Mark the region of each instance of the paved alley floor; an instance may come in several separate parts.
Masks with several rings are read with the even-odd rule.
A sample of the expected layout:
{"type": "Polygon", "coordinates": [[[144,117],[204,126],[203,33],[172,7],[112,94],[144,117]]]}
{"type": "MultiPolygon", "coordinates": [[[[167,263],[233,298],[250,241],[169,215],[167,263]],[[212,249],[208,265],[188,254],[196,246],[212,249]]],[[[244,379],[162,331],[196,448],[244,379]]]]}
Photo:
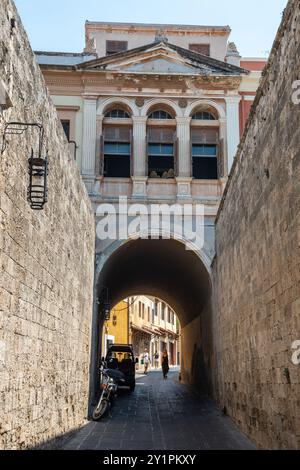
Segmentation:
{"type": "Polygon", "coordinates": [[[161,372],[152,371],[147,376],[137,375],[137,384],[134,394],[124,390],[120,391],[115,403],[109,414],[99,422],[91,422],[74,434],[64,445],[64,450],[140,450],[194,450],[217,449],[256,449],[246,436],[241,433],[228,416],[224,417],[212,401],[200,397],[194,392],[177,381],[178,372],[172,370],[167,380],[163,380],[161,372]]]}

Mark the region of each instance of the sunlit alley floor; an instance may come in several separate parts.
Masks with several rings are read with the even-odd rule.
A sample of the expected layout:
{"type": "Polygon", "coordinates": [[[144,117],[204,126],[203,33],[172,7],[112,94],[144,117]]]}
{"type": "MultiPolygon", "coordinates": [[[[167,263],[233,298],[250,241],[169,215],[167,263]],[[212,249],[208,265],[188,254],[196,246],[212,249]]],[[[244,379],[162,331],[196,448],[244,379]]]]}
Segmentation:
{"type": "Polygon", "coordinates": [[[163,380],[161,371],[152,371],[146,376],[138,374],[135,392],[131,393],[126,390],[120,391],[115,404],[106,417],[99,422],[91,422],[77,432],[64,444],[63,448],[67,450],[118,450],[122,449],[135,450],[184,450],[227,449],[255,449],[255,447],[244,434],[242,434],[229,417],[225,417],[212,401],[199,395],[184,385],[178,382],[178,371],[172,370],[167,380],[163,380]]]}

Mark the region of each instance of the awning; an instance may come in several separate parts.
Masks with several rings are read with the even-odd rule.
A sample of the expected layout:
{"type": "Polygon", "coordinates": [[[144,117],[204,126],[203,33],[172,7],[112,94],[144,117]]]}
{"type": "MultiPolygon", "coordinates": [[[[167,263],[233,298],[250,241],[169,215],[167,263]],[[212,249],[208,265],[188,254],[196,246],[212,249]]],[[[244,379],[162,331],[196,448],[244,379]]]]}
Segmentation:
{"type": "Polygon", "coordinates": [[[131,328],[149,335],[151,335],[154,333],[149,329],[144,328],[146,327],[140,327],[136,325],[132,324],[131,327],[131,328]]]}
{"type": "Polygon", "coordinates": [[[166,336],[167,335],[171,335],[175,337],[178,337],[179,335],[177,333],[170,330],[161,328],[159,326],[159,329],[162,335],[166,336]]]}

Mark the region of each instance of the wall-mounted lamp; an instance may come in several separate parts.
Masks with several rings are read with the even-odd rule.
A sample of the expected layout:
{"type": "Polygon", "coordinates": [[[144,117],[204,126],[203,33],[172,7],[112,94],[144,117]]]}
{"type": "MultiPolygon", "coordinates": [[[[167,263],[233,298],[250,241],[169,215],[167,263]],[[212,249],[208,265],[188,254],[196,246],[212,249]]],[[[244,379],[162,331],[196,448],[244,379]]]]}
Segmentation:
{"type": "Polygon", "coordinates": [[[47,201],[47,195],[48,191],[47,187],[48,165],[48,157],[47,152],[43,156],[44,130],[42,125],[38,123],[10,122],[6,123],[4,128],[3,143],[1,151],[1,155],[6,150],[7,146],[7,135],[21,135],[29,129],[32,128],[37,129],[39,133],[38,149],[35,154],[32,148],[28,162],[29,182],[27,192],[27,198],[31,208],[34,210],[42,210],[47,201]]]}
{"type": "Polygon", "coordinates": [[[110,318],[111,307],[109,299],[108,289],[107,287],[103,287],[97,303],[102,306],[101,307],[100,310],[103,315],[105,321],[108,321],[110,318]],[[103,300],[103,296],[104,292],[106,293],[105,297],[103,300]]]}
{"type": "Polygon", "coordinates": [[[105,302],[103,305],[103,311],[105,319],[107,322],[110,318],[110,304],[105,302]]]}

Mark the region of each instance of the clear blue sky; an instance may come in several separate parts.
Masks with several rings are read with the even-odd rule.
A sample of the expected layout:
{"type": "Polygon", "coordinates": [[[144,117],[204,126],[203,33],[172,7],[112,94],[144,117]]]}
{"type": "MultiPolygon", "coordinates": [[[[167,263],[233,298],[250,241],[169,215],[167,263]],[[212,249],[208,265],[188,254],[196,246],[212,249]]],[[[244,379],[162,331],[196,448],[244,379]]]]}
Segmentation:
{"type": "Polygon", "coordinates": [[[249,1],[237,0],[107,0],[14,0],[18,9],[34,50],[77,52],[82,52],[84,45],[84,24],[86,19],[93,21],[109,21],[132,22],[167,23],[218,25],[229,25],[232,29],[230,39],[236,43],[239,50],[243,56],[266,57],[266,51],[270,51],[275,35],[281,20],[283,10],[287,4],[287,0],[253,0],[249,1]]]}

